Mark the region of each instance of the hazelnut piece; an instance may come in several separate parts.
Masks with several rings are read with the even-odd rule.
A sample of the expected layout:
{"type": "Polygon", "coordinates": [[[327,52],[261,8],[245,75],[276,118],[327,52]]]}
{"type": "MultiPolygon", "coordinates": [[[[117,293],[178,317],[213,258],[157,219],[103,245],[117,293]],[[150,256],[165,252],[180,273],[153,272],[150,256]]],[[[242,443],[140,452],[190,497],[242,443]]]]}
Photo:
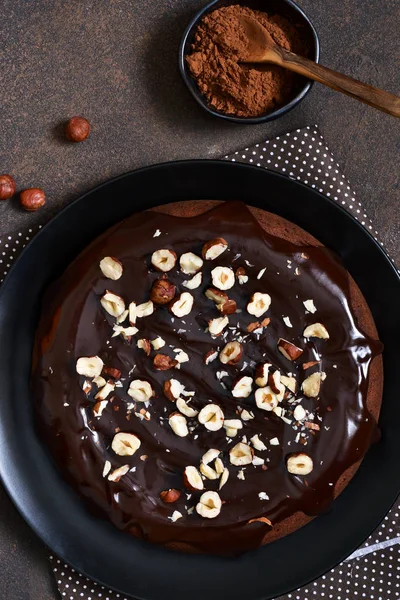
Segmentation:
{"type": "Polygon", "coordinates": [[[225,427],[227,437],[235,437],[239,433],[237,432],[243,428],[243,424],[241,420],[239,419],[230,419],[224,421],[224,429],[225,427]]]}
{"type": "Polygon", "coordinates": [[[172,515],[172,516],[167,518],[173,522],[177,522],[176,521],[183,517],[182,513],[176,510],[175,510],[172,515]]]}
{"type": "Polygon", "coordinates": [[[267,447],[260,439],[258,434],[255,434],[250,440],[254,448],[259,451],[263,451],[267,450],[267,447]]]}
{"type": "Polygon", "coordinates": [[[153,360],[153,367],[157,370],[163,371],[175,368],[178,363],[178,361],[174,359],[173,359],[167,355],[161,354],[156,354],[153,360]]]}
{"type": "Polygon", "coordinates": [[[219,266],[214,268],[211,272],[213,286],[218,289],[223,291],[230,289],[234,286],[235,282],[235,277],[234,273],[231,268],[219,266]]]}
{"type": "Polygon", "coordinates": [[[137,347],[145,352],[146,356],[150,356],[151,350],[151,346],[150,341],[144,338],[137,340],[137,347]]]}
{"type": "Polygon", "coordinates": [[[170,281],[166,278],[162,277],[153,283],[152,288],[150,293],[150,297],[151,301],[155,303],[160,305],[167,304],[172,301],[175,296],[176,290],[176,286],[170,281]]]}
{"type": "Polygon", "coordinates": [[[170,305],[170,310],[176,317],[181,318],[188,315],[192,311],[194,301],[194,297],[188,292],[183,292],[176,298],[173,301],[170,305]]]}
{"type": "Polygon", "coordinates": [[[229,470],[226,468],[224,468],[224,470],[221,475],[219,487],[219,490],[221,490],[223,486],[227,483],[229,476],[229,470]]]}
{"type": "Polygon", "coordinates": [[[114,280],[118,280],[122,276],[123,270],[122,264],[117,258],[108,256],[102,259],[99,264],[101,270],[104,276],[110,279],[114,280]]]}
{"type": "Polygon", "coordinates": [[[0,175],[0,200],[6,200],[11,198],[15,194],[16,188],[16,184],[14,179],[9,175],[0,175]]]}
{"type": "Polygon", "coordinates": [[[205,292],[205,296],[209,299],[213,301],[217,304],[222,304],[228,301],[228,295],[223,291],[221,291],[215,288],[209,287],[205,292]]]}
{"type": "Polygon", "coordinates": [[[272,390],[269,386],[265,386],[267,387],[258,388],[255,393],[255,398],[257,407],[262,410],[271,411],[278,406],[278,399],[276,394],[272,390]]]}
{"type": "Polygon", "coordinates": [[[311,362],[306,362],[302,364],[303,371],[304,370],[306,370],[316,365],[318,365],[320,361],[309,361],[311,362]]]}
{"type": "Polygon", "coordinates": [[[150,300],[146,302],[137,306],[134,306],[135,303],[131,303],[129,306],[129,319],[132,324],[132,319],[143,318],[153,314],[154,310],[154,303],[150,300]]]}
{"type": "Polygon", "coordinates": [[[224,420],[224,414],[222,410],[218,405],[210,403],[203,407],[200,412],[198,416],[198,421],[205,426],[205,428],[211,431],[217,431],[222,428],[224,420]]]}
{"type": "Polygon", "coordinates": [[[296,393],[296,389],[297,385],[296,384],[296,380],[293,376],[289,377],[283,375],[280,377],[280,381],[291,393],[296,393]]]}
{"type": "Polygon", "coordinates": [[[206,465],[207,465],[217,458],[220,455],[221,451],[217,449],[213,448],[210,448],[202,457],[201,462],[206,465]]]}
{"type": "Polygon", "coordinates": [[[213,491],[207,491],[202,494],[196,507],[196,512],[204,518],[214,518],[218,516],[221,510],[222,502],[220,498],[218,493],[213,491]]]}
{"type": "Polygon", "coordinates": [[[180,267],[183,273],[189,275],[193,275],[197,273],[202,268],[203,264],[203,260],[198,256],[191,252],[183,254],[180,258],[180,267]]]}
{"type": "Polygon", "coordinates": [[[219,478],[219,476],[217,472],[212,468],[208,465],[201,463],[200,466],[200,471],[202,475],[208,479],[213,480],[215,480],[219,478]]]}
{"type": "MultiPolygon", "coordinates": [[[[130,325],[134,326],[136,324],[137,314],[137,307],[135,302],[131,302],[128,307],[128,314],[126,315],[124,321],[128,315],[130,325]]],[[[153,305],[151,302],[151,306],[153,307],[153,305]]],[[[122,319],[122,314],[121,317],[122,319]]]]}
{"type": "Polygon", "coordinates": [[[282,338],[279,338],[277,346],[278,346],[278,349],[284,357],[291,361],[297,360],[303,352],[303,350],[292,343],[282,338]]]}
{"type": "Polygon", "coordinates": [[[271,303],[271,299],[270,295],[266,293],[256,292],[251,297],[250,301],[247,306],[248,313],[258,318],[262,316],[269,308],[271,303]]]}
{"type": "Polygon", "coordinates": [[[217,305],[217,309],[224,315],[232,315],[236,310],[237,306],[235,300],[231,300],[228,296],[224,291],[213,288],[208,288],[205,293],[206,297],[211,300],[217,305]]]}
{"type": "Polygon", "coordinates": [[[104,400],[108,397],[110,393],[114,391],[115,387],[115,383],[110,380],[105,385],[101,387],[100,391],[95,395],[95,399],[100,400],[104,400]]]}
{"type": "Polygon", "coordinates": [[[182,285],[188,289],[196,289],[201,285],[202,281],[202,274],[203,273],[199,272],[191,278],[191,279],[183,281],[182,285]]]}
{"type": "Polygon", "coordinates": [[[269,363],[262,363],[258,365],[257,365],[255,373],[256,378],[255,381],[256,385],[260,387],[266,387],[268,383],[269,371],[269,369],[272,365],[269,363]]]}
{"type": "Polygon", "coordinates": [[[287,469],[289,473],[296,475],[308,475],[313,469],[313,462],[311,458],[308,454],[304,453],[292,453],[288,458],[286,464],[287,469]]]}
{"type": "Polygon", "coordinates": [[[187,417],[192,418],[196,417],[198,415],[198,411],[189,406],[189,404],[182,398],[178,398],[176,401],[176,406],[181,413],[187,417]]]}
{"type": "Polygon", "coordinates": [[[158,350],[165,346],[165,340],[159,336],[153,340],[151,340],[151,343],[154,349],[154,350],[158,350]]]}
{"type": "Polygon", "coordinates": [[[104,373],[115,379],[120,379],[121,375],[121,371],[119,369],[110,367],[105,367],[103,370],[104,373]]]}
{"type": "Polygon", "coordinates": [[[245,269],[242,267],[238,267],[238,268],[236,271],[236,276],[240,285],[242,285],[248,282],[248,276],[246,273],[245,269]]]}
{"type": "Polygon", "coordinates": [[[187,488],[193,491],[203,490],[204,486],[203,481],[199,472],[197,468],[193,466],[187,466],[184,471],[184,483],[187,488]]]}
{"type": "Polygon", "coordinates": [[[213,337],[217,337],[221,334],[225,327],[229,324],[229,320],[227,316],[223,316],[218,318],[212,319],[208,322],[208,328],[209,332],[213,337]]]}
{"type": "Polygon", "coordinates": [[[92,389],[92,385],[90,381],[86,380],[85,380],[82,386],[82,389],[83,391],[86,395],[87,396],[89,395],[92,389]]]}
{"type": "Polygon", "coordinates": [[[305,396],[313,398],[319,396],[321,386],[321,382],[325,380],[327,374],[323,372],[315,372],[304,380],[301,387],[303,392],[304,392],[305,396]]]}
{"type": "Polygon", "coordinates": [[[153,395],[154,397],[154,392],[151,386],[147,381],[136,379],[131,382],[127,393],[137,402],[146,402],[150,400],[153,395]]]}
{"type": "Polygon", "coordinates": [[[83,375],[90,378],[99,376],[101,374],[104,364],[102,360],[97,356],[93,356],[91,357],[82,357],[77,360],[76,365],[76,370],[78,374],[83,375]]]}
{"type": "Polygon", "coordinates": [[[108,476],[108,480],[114,482],[118,482],[121,478],[123,476],[127,474],[131,466],[127,465],[122,465],[116,469],[111,472],[108,476]]]}
{"type": "Polygon", "coordinates": [[[228,342],[222,350],[219,355],[219,360],[220,358],[221,363],[233,365],[238,363],[241,359],[243,354],[243,348],[241,344],[236,341],[228,342]]]}
{"type": "Polygon", "coordinates": [[[304,329],[303,336],[306,338],[314,337],[322,339],[329,339],[329,334],[327,330],[323,324],[319,323],[313,323],[304,329]]]}
{"type": "Polygon", "coordinates": [[[101,297],[100,302],[104,310],[109,314],[114,317],[120,317],[125,310],[125,303],[123,299],[118,295],[106,289],[106,293],[101,297]]]}
{"type": "Polygon", "coordinates": [[[164,382],[163,386],[163,390],[164,394],[170,401],[175,402],[180,396],[184,390],[184,386],[177,380],[172,378],[164,382]]]}
{"type": "Polygon", "coordinates": [[[268,383],[272,390],[275,394],[280,394],[282,391],[281,379],[281,375],[279,371],[277,370],[268,375],[268,383]]]}
{"type": "Polygon", "coordinates": [[[236,301],[232,299],[228,299],[227,301],[223,303],[217,304],[217,309],[222,313],[220,314],[227,315],[233,314],[235,313],[237,309],[237,305],[236,301]]]}
{"type": "Polygon", "coordinates": [[[118,432],[114,437],[111,445],[112,449],[117,455],[122,456],[131,456],[137,451],[141,444],[140,440],[136,435],[128,433],[122,432],[118,432]]]}
{"type": "Polygon", "coordinates": [[[173,269],[176,263],[177,257],[176,253],[169,249],[161,249],[154,252],[151,257],[151,263],[156,269],[160,271],[167,272],[173,269]]]}
{"type": "Polygon", "coordinates": [[[160,495],[161,500],[165,503],[173,503],[177,501],[180,497],[182,493],[178,490],[174,489],[170,489],[161,492],[160,495]]]}
{"type": "Polygon", "coordinates": [[[228,242],[224,238],[220,237],[221,238],[216,238],[209,241],[205,243],[203,247],[202,252],[203,259],[208,260],[214,260],[222,254],[228,247],[228,242]]]}
{"type": "Polygon", "coordinates": [[[293,414],[294,419],[299,422],[304,420],[306,417],[306,412],[304,408],[299,404],[295,407],[293,414]]]}
{"type": "Polygon", "coordinates": [[[309,299],[302,302],[308,312],[313,313],[314,313],[318,310],[317,309],[312,299],[309,299]]]}
{"type": "Polygon", "coordinates": [[[88,120],[80,116],[75,116],[70,119],[67,123],[65,127],[65,135],[67,140],[73,142],[78,143],[86,140],[89,135],[90,131],[90,124],[88,120]]]}
{"type": "Polygon", "coordinates": [[[99,400],[93,407],[93,413],[94,417],[99,418],[101,417],[108,404],[108,400],[99,400]]]}
{"type": "Polygon", "coordinates": [[[242,376],[235,382],[232,388],[232,395],[237,398],[246,398],[250,395],[252,391],[253,379],[248,376],[242,376]]]}
{"type": "Polygon", "coordinates": [[[112,337],[115,337],[121,335],[126,342],[130,342],[133,335],[137,335],[135,334],[138,333],[138,329],[135,327],[123,327],[117,324],[113,325],[113,333],[112,337]]]}
{"type": "Polygon", "coordinates": [[[175,434],[179,437],[185,437],[189,434],[189,430],[188,430],[186,418],[181,414],[177,412],[173,412],[169,417],[168,421],[171,428],[175,434]]]}
{"type": "Polygon", "coordinates": [[[242,442],[240,442],[229,451],[230,462],[234,465],[237,466],[244,466],[252,463],[254,453],[253,449],[249,445],[242,442]]]}
{"type": "Polygon", "coordinates": [[[30,188],[25,190],[20,193],[20,203],[23,208],[28,211],[33,212],[37,210],[42,207],[45,203],[45,194],[43,190],[39,188],[30,188]]]}
{"type": "Polygon", "coordinates": [[[203,359],[203,362],[207,365],[214,361],[218,356],[218,351],[216,350],[210,349],[205,355],[203,359]]]}

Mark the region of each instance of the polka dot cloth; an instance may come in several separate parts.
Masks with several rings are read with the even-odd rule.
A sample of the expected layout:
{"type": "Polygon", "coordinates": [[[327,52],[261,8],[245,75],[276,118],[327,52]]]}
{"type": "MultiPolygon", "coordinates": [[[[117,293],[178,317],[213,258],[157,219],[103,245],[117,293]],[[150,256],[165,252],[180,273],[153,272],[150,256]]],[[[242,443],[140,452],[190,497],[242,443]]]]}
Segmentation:
{"type": "MultiPolygon", "coordinates": [[[[400,599],[400,504],[399,500],[380,526],[361,547],[340,565],[316,581],[294,592],[274,600],[393,600],[400,599]]],[[[299,180],[331,198],[347,209],[381,243],[378,235],[340,170],[317,127],[306,127],[224,157],[234,162],[244,162],[283,173],[291,178],[299,180]]],[[[49,556],[61,598],[67,600],[130,600],[125,596],[107,589],[80,574],[54,556],[49,556]]],[[[30,230],[0,239],[0,280],[2,281],[19,252],[38,230],[30,230]]]]}

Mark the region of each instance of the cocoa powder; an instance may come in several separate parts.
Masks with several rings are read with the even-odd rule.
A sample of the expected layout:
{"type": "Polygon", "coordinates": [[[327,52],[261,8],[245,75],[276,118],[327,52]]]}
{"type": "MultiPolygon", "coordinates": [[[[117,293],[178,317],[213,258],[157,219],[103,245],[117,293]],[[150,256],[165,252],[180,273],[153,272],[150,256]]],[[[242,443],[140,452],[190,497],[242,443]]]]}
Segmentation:
{"type": "Polygon", "coordinates": [[[191,54],[186,57],[187,63],[200,91],[205,97],[211,107],[223,113],[243,117],[256,117],[272,111],[290,101],[296,94],[301,84],[301,78],[287,70],[273,65],[247,65],[238,63],[240,59],[247,51],[247,39],[238,22],[238,16],[245,15],[253,17],[265,27],[278,45],[297,54],[307,55],[307,45],[298,28],[281,15],[269,15],[260,11],[255,11],[243,6],[234,5],[220,8],[205,16],[196,30],[191,54]]]}

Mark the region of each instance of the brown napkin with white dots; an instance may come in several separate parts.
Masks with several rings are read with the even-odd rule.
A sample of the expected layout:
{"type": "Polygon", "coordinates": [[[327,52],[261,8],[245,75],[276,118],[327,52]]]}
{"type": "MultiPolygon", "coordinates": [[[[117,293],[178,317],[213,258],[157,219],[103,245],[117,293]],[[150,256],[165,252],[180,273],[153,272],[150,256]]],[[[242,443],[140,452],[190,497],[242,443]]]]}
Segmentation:
{"type": "MultiPolygon", "coordinates": [[[[398,501],[383,522],[362,547],[337,567],[311,584],[276,600],[363,600],[393,600],[400,599],[400,502],[398,501]]],[[[380,241],[378,235],[340,170],[317,127],[305,127],[245,149],[223,158],[226,160],[249,163],[259,167],[278,171],[294,179],[301,181],[338,202],[366,227],[373,236],[380,241]]],[[[54,556],[49,556],[61,597],[67,600],[129,600],[126,596],[106,589],[83,576],[54,556]]],[[[29,231],[13,236],[9,236],[0,241],[0,270],[1,282],[18,252],[37,231],[29,231]]]]}

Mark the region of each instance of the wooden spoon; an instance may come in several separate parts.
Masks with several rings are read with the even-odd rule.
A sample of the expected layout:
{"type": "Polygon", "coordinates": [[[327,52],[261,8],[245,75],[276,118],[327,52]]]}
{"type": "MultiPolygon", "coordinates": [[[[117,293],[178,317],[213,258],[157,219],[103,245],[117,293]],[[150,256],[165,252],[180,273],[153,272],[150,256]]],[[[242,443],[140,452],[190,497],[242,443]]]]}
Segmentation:
{"type": "Polygon", "coordinates": [[[393,116],[400,117],[400,97],[356,80],[352,78],[334,71],[310,60],[290,52],[277,45],[267,30],[257,21],[251,17],[241,16],[239,20],[248,41],[248,49],[244,57],[240,57],[240,62],[249,63],[271,63],[280,66],[316,81],[359,100],[393,116]]]}

